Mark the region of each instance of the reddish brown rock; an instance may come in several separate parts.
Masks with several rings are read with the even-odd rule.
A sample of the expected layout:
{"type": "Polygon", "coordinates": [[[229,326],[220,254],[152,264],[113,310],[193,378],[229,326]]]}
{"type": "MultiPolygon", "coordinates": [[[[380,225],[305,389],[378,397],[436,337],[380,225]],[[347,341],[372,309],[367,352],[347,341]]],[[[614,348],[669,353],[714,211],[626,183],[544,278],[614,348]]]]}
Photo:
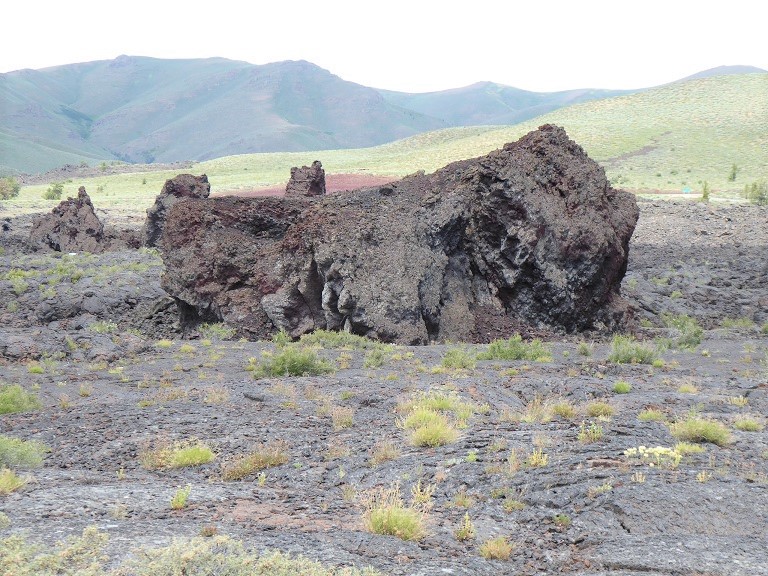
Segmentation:
{"type": "Polygon", "coordinates": [[[153,206],[147,210],[147,217],[142,230],[143,244],[148,247],[158,247],[168,210],[182,198],[207,198],[210,193],[210,185],[206,175],[196,176],[189,174],[181,174],[166,181],[153,206]]]}
{"type": "Polygon", "coordinates": [[[291,196],[308,197],[325,195],[326,191],[325,172],[320,161],[315,160],[310,167],[304,166],[300,168],[296,167],[291,168],[291,174],[290,179],[286,187],[285,196],[291,196]]]}
{"type": "Polygon", "coordinates": [[[430,175],[418,174],[388,185],[312,200],[305,198],[241,198],[183,199],[169,210],[162,245],[166,267],[162,286],[179,301],[187,326],[205,320],[223,319],[249,337],[263,338],[282,328],[294,336],[317,329],[343,330],[384,340],[412,344],[438,340],[481,341],[502,335],[521,325],[572,332],[597,327],[616,327],[624,320],[626,306],[618,290],[626,269],[629,242],[639,214],[633,194],[611,188],[602,169],[558,127],[548,125],[484,157],[453,163],[430,175]]]}
{"type": "Polygon", "coordinates": [[[103,224],[95,213],[91,200],[84,187],[80,186],[77,198],[68,198],[64,200],[48,214],[35,219],[30,232],[30,241],[35,244],[42,245],[57,251],[68,252],[87,252],[98,253],[103,251],[107,242],[105,237],[103,224]]]}

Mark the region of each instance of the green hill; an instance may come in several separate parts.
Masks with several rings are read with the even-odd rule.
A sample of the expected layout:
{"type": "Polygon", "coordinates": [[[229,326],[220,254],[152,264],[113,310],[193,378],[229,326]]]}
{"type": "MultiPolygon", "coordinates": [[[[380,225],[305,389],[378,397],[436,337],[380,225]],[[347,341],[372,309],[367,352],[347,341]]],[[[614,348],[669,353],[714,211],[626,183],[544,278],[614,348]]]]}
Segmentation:
{"type": "MultiPolygon", "coordinates": [[[[571,137],[604,166],[609,177],[616,185],[639,192],[700,190],[702,181],[707,181],[717,196],[738,196],[746,183],[768,178],[768,74],[744,74],[712,77],[671,84],[631,95],[574,105],[514,126],[490,126],[453,128],[421,134],[380,146],[345,150],[234,155],[198,163],[188,171],[208,174],[214,192],[224,193],[286,183],[291,167],[321,160],[328,173],[367,173],[398,177],[420,170],[432,171],[452,161],[481,155],[500,147],[544,123],[563,125],[571,137]],[[737,169],[735,181],[728,180],[735,164],[737,169]]],[[[73,181],[65,185],[65,194],[75,195],[77,186],[85,185],[97,203],[103,201],[128,207],[149,206],[165,180],[176,172],[150,172],[98,177],[73,181]]],[[[46,185],[24,187],[20,196],[6,204],[29,209],[42,209],[52,204],[39,198],[46,185]]]]}

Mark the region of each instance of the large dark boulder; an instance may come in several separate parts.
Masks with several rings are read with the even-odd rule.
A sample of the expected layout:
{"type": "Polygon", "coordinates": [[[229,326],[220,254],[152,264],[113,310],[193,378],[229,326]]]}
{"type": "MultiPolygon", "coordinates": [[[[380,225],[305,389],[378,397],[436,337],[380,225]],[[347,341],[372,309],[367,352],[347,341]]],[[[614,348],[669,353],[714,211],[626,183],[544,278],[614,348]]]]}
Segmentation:
{"type": "Polygon", "coordinates": [[[142,241],[144,246],[155,247],[159,245],[159,241],[162,234],[167,213],[172,205],[184,198],[207,198],[210,193],[210,185],[206,175],[196,176],[189,174],[181,174],[166,181],[153,206],[147,210],[147,216],[142,231],[142,241]]]}
{"type": "Polygon", "coordinates": [[[96,214],[91,200],[84,187],[80,186],[77,198],[70,197],[63,201],[48,214],[35,218],[30,233],[30,240],[34,245],[46,247],[56,251],[65,252],[84,252],[98,253],[104,251],[109,239],[105,236],[103,224],[96,214]]]}
{"type": "Polygon", "coordinates": [[[326,191],[325,172],[320,161],[315,160],[310,166],[295,167],[291,168],[290,177],[285,193],[286,196],[320,196],[325,195],[326,191]]]}
{"type": "Polygon", "coordinates": [[[170,207],[161,246],[166,269],[162,286],[179,301],[185,324],[221,318],[247,336],[263,338],[282,328],[295,336],[319,328],[342,330],[400,343],[424,343],[435,340],[485,340],[506,334],[522,324],[571,332],[603,326],[614,327],[623,321],[626,307],[618,292],[627,265],[628,245],[639,214],[633,194],[611,188],[601,168],[561,128],[547,125],[482,158],[453,163],[430,175],[418,174],[389,185],[319,198],[245,198],[186,199],[170,207]]]}

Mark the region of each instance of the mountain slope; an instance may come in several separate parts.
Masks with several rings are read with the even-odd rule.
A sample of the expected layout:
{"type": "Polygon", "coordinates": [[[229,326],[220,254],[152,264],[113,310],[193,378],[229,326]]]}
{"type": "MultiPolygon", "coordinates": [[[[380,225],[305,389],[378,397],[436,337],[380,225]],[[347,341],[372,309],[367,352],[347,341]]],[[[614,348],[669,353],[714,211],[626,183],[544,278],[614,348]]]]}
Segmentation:
{"type": "Polygon", "coordinates": [[[94,157],[135,162],[171,161],[183,159],[201,160],[230,154],[276,150],[303,150],[368,146],[445,126],[445,122],[389,104],[376,90],[343,80],[309,62],[283,62],[259,66],[222,59],[190,60],[166,60],[122,56],[114,60],[85,63],[40,70],[26,70],[0,75],[0,99],[4,106],[0,129],[4,133],[1,165],[29,172],[55,167],[71,150],[85,161],[94,157]]]}
{"type": "Polygon", "coordinates": [[[604,98],[630,93],[630,91],[595,90],[587,89],[545,93],[531,92],[490,82],[480,82],[466,87],[436,92],[414,94],[388,91],[380,91],[388,102],[421,113],[439,117],[452,126],[489,125],[511,125],[575,103],[604,98]]]}

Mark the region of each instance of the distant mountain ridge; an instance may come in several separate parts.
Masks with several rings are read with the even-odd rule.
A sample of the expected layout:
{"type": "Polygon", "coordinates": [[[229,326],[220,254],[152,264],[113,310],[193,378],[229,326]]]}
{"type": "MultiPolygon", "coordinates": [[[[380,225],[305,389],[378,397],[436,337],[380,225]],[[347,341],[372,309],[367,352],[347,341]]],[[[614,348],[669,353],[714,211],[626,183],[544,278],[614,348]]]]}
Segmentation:
{"type": "Polygon", "coordinates": [[[96,163],[113,160],[148,163],[208,159],[242,153],[356,148],[371,146],[446,127],[513,124],[572,104],[625,94],[630,91],[589,90],[537,93],[487,82],[447,91],[417,94],[378,90],[344,80],[307,61],[289,61],[260,65],[220,58],[184,60],[167,60],[144,57],[121,56],[114,59],[0,74],[0,173],[40,172],[68,163],[96,163]]]}

